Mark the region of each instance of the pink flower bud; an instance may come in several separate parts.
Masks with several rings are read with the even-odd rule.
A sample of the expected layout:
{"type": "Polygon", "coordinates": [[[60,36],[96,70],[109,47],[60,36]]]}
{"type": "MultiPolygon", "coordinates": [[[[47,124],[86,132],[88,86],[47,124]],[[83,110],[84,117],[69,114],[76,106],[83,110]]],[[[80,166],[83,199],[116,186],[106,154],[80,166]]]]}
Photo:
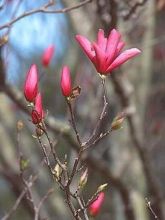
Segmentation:
{"type": "Polygon", "coordinates": [[[98,214],[100,211],[102,204],[104,200],[105,195],[104,192],[100,192],[102,193],[99,193],[98,198],[90,205],[89,210],[90,215],[94,217],[94,216],[98,215],[98,214]]]}
{"type": "Polygon", "coordinates": [[[62,70],[61,77],[61,88],[63,95],[67,97],[70,96],[72,91],[71,84],[70,70],[69,70],[68,66],[64,66],[62,70]]]}
{"type": "Polygon", "coordinates": [[[34,63],[30,68],[28,72],[27,73],[27,74],[24,86],[24,94],[27,101],[32,102],[34,101],[37,95],[38,91],[38,72],[37,67],[34,63]]]}
{"type": "Polygon", "coordinates": [[[31,115],[33,124],[39,124],[42,120],[44,117],[44,113],[42,103],[42,98],[40,93],[38,93],[35,100],[35,105],[33,110],[32,111],[31,115]]]}
{"type": "Polygon", "coordinates": [[[46,67],[49,65],[52,59],[54,52],[54,48],[55,50],[54,45],[49,45],[51,46],[47,47],[43,53],[42,58],[42,65],[46,67]]]}

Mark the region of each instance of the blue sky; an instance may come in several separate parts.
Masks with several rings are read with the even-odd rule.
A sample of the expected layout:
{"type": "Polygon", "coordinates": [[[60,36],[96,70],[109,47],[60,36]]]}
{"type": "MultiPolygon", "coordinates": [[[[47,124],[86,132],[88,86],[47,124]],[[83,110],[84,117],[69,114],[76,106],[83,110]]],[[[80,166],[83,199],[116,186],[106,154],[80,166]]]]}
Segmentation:
{"type": "MultiPolygon", "coordinates": [[[[53,44],[55,45],[55,57],[54,62],[61,58],[63,55],[67,46],[67,39],[66,35],[68,31],[67,25],[68,27],[67,19],[65,14],[49,14],[42,13],[38,14],[34,14],[30,16],[26,17],[14,24],[10,33],[8,47],[5,48],[4,52],[5,60],[7,60],[7,67],[8,79],[11,81],[15,81],[19,79],[19,74],[21,73],[20,69],[27,69],[31,62],[39,62],[41,55],[43,51],[48,45],[53,44]],[[35,60],[32,59],[34,56],[35,60]]],[[[25,11],[33,9],[38,7],[42,5],[48,1],[44,0],[33,1],[31,0],[22,0],[22,3],[19,8],[17,12],[17,16],[21,14],[25,11]]],[[[0,11],[0,19],[2,24],[10,20],[12,14],[17,4],[17,0],[10,0],[14,2],[9,4],[4,9],[0,11]]],[[[56,1],[55,8],[61,8],[62,6],[60,2],[56,1]]],[[[1,36],[4,32],[4,30],[0,32],[1,36]]]]}

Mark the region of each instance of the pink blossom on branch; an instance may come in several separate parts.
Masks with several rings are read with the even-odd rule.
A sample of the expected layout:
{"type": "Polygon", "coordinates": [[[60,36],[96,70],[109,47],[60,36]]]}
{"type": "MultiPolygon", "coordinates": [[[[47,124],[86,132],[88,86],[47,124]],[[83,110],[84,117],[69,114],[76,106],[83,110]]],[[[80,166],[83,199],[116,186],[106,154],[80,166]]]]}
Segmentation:
{"type": "Polygon", "coordinates": [[[51,45],[47,47],[43,53],[42,56],[41,61],[42,59],[42,65],[46,67],[47,67],[50,63],[54,54],[54,49],[55,51],[54,45],[51,45]]]}
{"type": "Polygon", "coordinates": [[[135,48],[129,49],[123,52],[121,52],[125,44],[121,39],[121,35],[118,31],[114,29],[112,30],[107,38],[104,36],[104,32],[101,28],[98,32],[97,41],[92,43],[86,38],[82,35],[78,35],[77,34],[76,39],[88,57],[94,65],[98,73],[103,74],[107,74],[127,61],[132,58],[136,56],[141,52],[139,49],[135,48]]]}
{"type": "Polygon", "coordinates": [[[101,192],[98,196],[98,197],[89,207],[89,211],[90,215],[94,217],[94,216],[98,215],[98,214],[100,211],[102,204],[103,204],[105,195],[104,192],[101,192]]]}
{"type": "Polygon", "coordinates": [[[42,121],[44,117],[44,112],[42,104],[42,98],[40,93],[38,93],[35,100],[35,104],[34,108],[31,113],[31,116],[33,124],[39,124],[41,121],[42,123],[42,121]]]}
{"type": "Polygon", "coordinates": [[[33,64],[28,71],[27,74],[24,86],[24,93],[26,100],[30,102],[34,102],[35,99],[37,95],[38,91],[38,73],[37,66],[34,64],[33,64]]]}
{"type": "Polygon", "coordinates": [[[69,97],[71,95],[72,89],[71,82],[70,71],[68,66],[64,66],[62,69],[61,76],[61,88],[63,96],[69,97]]]}

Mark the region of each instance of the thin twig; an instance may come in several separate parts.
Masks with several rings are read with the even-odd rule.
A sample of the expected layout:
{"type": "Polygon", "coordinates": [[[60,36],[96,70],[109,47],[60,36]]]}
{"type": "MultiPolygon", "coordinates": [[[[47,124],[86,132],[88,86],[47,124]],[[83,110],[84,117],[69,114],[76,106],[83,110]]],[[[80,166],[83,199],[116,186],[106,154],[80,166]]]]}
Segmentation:
{"type": "Polygon", "coordinates": [[[84,214],[85,220],[89,220],[89,218],[87,212],[87,208],[85,207],[84,206],[83,202],[82,202],[80,197],[78,196],[76,197],[79,205],[80,205],[80,209],[82,210],[84,214]]]}
{"type": "Polygon", "coordinates": [[[88,149],[87,145],[88,146],[91,141],[95,138],[98,131],[102,122],[102,121],[106,115],[106,111],[108,103],[107,100],[106,92],[105,83],[105,79],[103,78],[102,78],[101,82],[102,80],[103,92],[103,101],[104,103],[103,108],[100,114],[99,119],[94,130],[92,134],[89,138],[84,144],[88,149]]]}
{"type": "Polygon", "coordinates": [[[148,0],[144,0],[142,1],[137,2],[133,5],[135,6],[132,6],[130,10],[127,14],[123,16],[124,20],[128,20],[133,14],[135,14],[138,8],[143,6],[148,0]]]}
{"type": "Polygon", "coordinates": [[[37,136],[37,138],[43,152],[45,159],[47,165],[51,174],[52,174],[52,168],[50,164],[49,158],[44,145],[41,140],[41,138],[37,136]]]}
{"type": "Polygon", "coordinates": [[[28,187],[25,187],[18,198],[17,199],[12,207],[5,216],[2,217],[1,220],[8,220],[14,213],[17,209],[20,203],[27,192],[28,190],[28,188],[32,187],[34,183],[37,179],[38,178],[38,174],[36,174],[36,175],[32,177],[30,182],[28,182],[28,187]]]}
{"type": "Polygon", "coordinates": [[[51,151],[53,155],[54,159],[64,171],[66,171],[66,167],[62,164],[58,156],[54,146],[51,140],[47,131],[45,123],[43,121],[41,128],[45,134],[51,149],[51,151]]]}
{"type": "Polygon", "coordinates": [[[154,218],[158,220],[158,217],[151,206],[151,202],[147,199],[149,198],[145,198],[146,200],[147,206],[151,212],[153,214],[154,218]]]}
{"type": "Polygon", "coordinates": [[[24,13],[10,21],[5,24],[1,26],[0,25],[0,30],[5,29],[3,28],[8,28],[15,23],[23,18],[33,14],[40,13],[51,13],[55,14],[60,13],[66,13],[73,10],[77,9],[93,1],[91,0],[86,0],[84,1],[79,3],[73,6],[67,7],[62,9],[56,10],[48,10],[47,8],[50,6],[52,6],[52,4],[50,4],[50,2],[46,4],[39,8],[35,9],[33,9],[24,13]]]}
{"type": "Polygon", "coordinates": [[[77,140],[80,147],[81,149],[82,143],[80,139],[80,136],[76,125],[75,118],[72,107],[71,103],[68,99],[67,102],[70,113],[71,117],[71,121],[74,131],[76,135],[77,140]]]}
{"type": "Polygon", "coordinates": [[[38,205],[35,209],[35,216],[34,220],[38,220],[39,218],[39,213],[42,206],[46,199],[48,199],[49,195],[53,193],[54,191],[53,187],[52,189],[51,187],[44,196],[43,196],[38,205]]]}

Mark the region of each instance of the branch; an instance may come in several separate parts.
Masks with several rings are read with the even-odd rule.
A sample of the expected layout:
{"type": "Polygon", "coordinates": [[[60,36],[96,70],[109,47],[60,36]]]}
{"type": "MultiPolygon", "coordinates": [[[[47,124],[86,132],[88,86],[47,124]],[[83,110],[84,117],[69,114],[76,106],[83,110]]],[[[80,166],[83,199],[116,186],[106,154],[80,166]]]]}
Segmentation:
{"type": "Polygon", "coordinates": [[[144,6],[145,4],[148,0],[144,0],[142,1],[136,2],[133,7],[131,7],[130,11],[125,15],[123,16],[124,20],[128,20],[133,14],[135,14],[138,8],[144,6]]]}
{"type": "Polygon", "coordinates": [[[42,206],[46,199],[48,199],[48,198],[50,195],[51,194],[55,191],[54,190],[53,188],[50,188],[40,201],[38,205],[35,209],[35,216],[34,220],[38,220],[39,218],[39,213],[42,206]]]}
{"type": "MultiPolygon", "coordinates": [[[[127,118],[129,127],[130,137],[136,149],[140,159],[142,163],[143,169],[146,178],[148,189],[149,187],[149,193],[153,196],[155,200],[154,202],[155,208],[159,214],[159,218],[163,220],[163,214],[161,209],[162,205],[162,195],[161,189],[157,180],[151,160],[151,159],[147,150],[143,145],[137,135],[138,133],[137,128],[133,114],[129,114],[127,118]]],[[[113,73],[111,76],[112,81],[116,92],[120,99],[122,106],[123,107],[129,109],[131,105],[130,102],[130,94],[128,94],[127,90],[128,89],[123,86],[126,84],[122,83],[122,78],[118,76],[119,75],[113,73]]]]}
{"type": "MultiPolygon", "coordinates": [[[[134,212],[131,205],[130,193],[129,191],[123,182],[118,177],[114,176],[114,175],[109,168],[109,165],[100,159],[98,159],[99,157],[92,155],[85,154],[87,155],[82,158],[92,169],[93,169],[100,173],[103,176],[109,181],[110,180],[112,185],[119,191],[122,200],[125,207],[125,215],[127,220],[133,220],[135,219],[134,212]]],[[[67,129],[65,124],[60,122],[49,116],[46,121],[46,123],[50,130],[55,133],[60,133],[62,134],[64,138],[66,138],[68,142],[71,146],[73,148],[77,151],[79,151],[79,146],[71,134],[71,129],[67,127],[67,129]]],[[[20,107],[20,109],[24,111],[25,113],[29,114],[28,110],[21,92],[16,88],[9,84],[5,84],[3,89],[4,93],[16,104],[20,107]]]]}
{"type": "Polygon", "coordinates": [[[8,28],[15,23],[25,17],[29,16],[33,14],[40,13],[51,13],[53,14],[66,13],[79,8],[87,4],[92,2],[92,0],[84,0],[84,1],[75,5],[61,9],[57,10],[53,10],[47,9],[49,7],[53,5],[49,3],[48,3],[39,8],[35,9],[33,9],[22,14],[8,22],[1,26],[0,25],[0,30],[5,29],[3,28],[8,28]]]}

